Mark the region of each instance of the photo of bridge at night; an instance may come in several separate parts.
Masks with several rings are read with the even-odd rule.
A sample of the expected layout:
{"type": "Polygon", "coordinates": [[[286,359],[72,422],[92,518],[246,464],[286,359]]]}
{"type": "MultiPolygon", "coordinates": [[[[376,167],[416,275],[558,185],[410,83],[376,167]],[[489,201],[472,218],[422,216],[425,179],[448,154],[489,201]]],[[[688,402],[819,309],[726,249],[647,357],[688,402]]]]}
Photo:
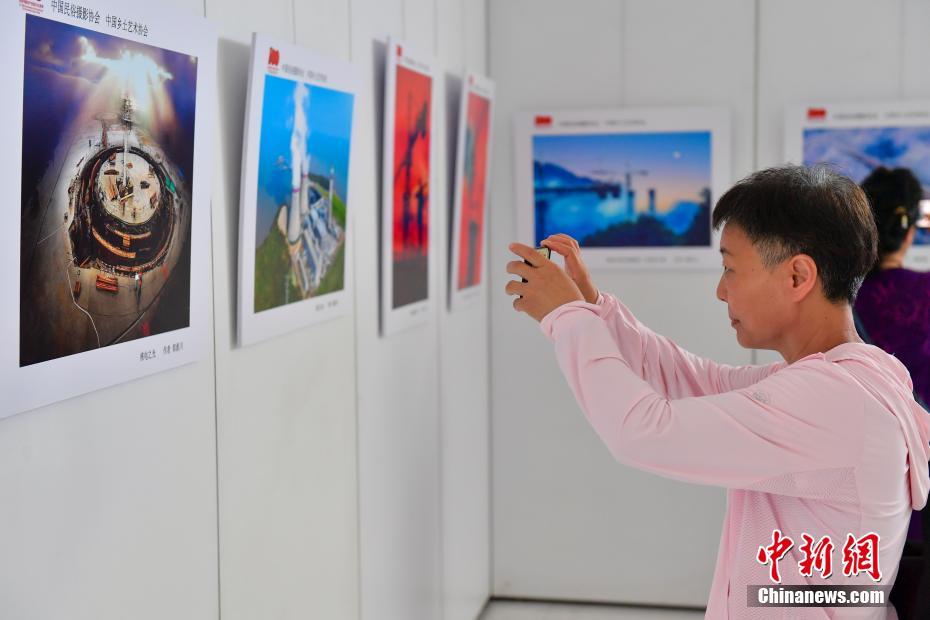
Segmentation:
{"type": "Polygon", "coordinates": [[[33,364],[189,326],[190,311],[191,189],[196,81],[196,58],[33,16],[27,16],[24,105],[20,288],[20,366],[33,364]]]}
{"type": "Polygon", "coordinates": [[[554,233],[565,233],[577,238],[582,246],[611,248],[662,247],[709,247],[711,243],[711,133],[707,131],[601,134],[537,135],[533,139],[534,234],[536,243],[554,233]]]}

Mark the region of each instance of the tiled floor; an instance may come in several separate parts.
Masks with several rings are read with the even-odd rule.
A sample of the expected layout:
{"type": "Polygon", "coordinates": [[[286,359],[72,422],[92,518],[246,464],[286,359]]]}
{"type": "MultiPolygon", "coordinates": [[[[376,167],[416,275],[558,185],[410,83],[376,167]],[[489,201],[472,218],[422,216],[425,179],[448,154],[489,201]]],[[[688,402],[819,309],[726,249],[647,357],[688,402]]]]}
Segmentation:
{"type": "Polygon", "coordinates": [[[703,620],[704,611],[686,611],[600,605],[580,605],[553,603],[540,603],[505,601],[492,601],[480,620],[655,620],[703,620]]]}

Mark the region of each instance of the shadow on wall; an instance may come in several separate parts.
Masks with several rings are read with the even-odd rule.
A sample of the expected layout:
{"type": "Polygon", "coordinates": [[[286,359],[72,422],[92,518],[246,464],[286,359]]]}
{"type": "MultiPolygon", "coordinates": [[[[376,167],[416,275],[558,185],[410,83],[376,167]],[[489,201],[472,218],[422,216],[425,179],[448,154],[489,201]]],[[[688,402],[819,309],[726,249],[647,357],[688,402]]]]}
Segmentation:
{"type": "Polygon", "coordinates": [[[377,269],[378,313],[379,318],[378,327],[379,334],[383,331],[383,322],[381,298],[383,291],[382,272],[381,263],[383,259],[383,237],[381,230],[383,219],[383,183],[384,107],[383,102],[385,82],[385,68],[387,48],[386,41],[372,40],[374,105],[373,104],[374,123],[375,169],[376,222],[376,244],[379,268],[377,269]]]}
{"type": "MultiPolygon", "coordinates": [[[[448,288],[452,288],[454,257],[452,257],[454,226],[454,219],[456,180],[455,176],[459,117],[465,111],[459,109],[463,80],[462,76],[445,71],[446,101],[446,145],[447,181],[446,185],[448,202],[446,206],[447,218],[447,249],[446,264],[450,266],[443,273],[448,288]]],[[[449,304],[447,291],[442,296],[442,303],[449,304]]]]}
{"type": "Polygon", "coordinates": [[[226,240],[213,239],[213,244],[225,241],[229,268],[226,274],[230,294],[231,308],[233,315],[229,325],[230,346],[235,348],[237,339],[238,303],[238,255],[240,196],[245,111],[249,74],[251,67],[251,46],[221,38],[218,43],[217,66],[219,94],[218,129],[228,140],[224,143],[221,138],[221,164],[227,185],[225,205],[212,204],[213,209],[225,207],[228,225],[226,240]]]}

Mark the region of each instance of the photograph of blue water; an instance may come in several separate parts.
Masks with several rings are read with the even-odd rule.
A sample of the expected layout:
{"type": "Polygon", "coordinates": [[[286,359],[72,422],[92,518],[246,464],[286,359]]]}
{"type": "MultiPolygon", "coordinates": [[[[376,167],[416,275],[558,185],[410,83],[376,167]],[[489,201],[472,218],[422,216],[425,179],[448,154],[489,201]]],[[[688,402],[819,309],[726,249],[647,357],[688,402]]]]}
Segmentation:
{"type": "Polygon", "coordinates": [[[536,243],[552,234],[565,233],[577,239],[582,246],[610,248],[663,247],[709,247],[711,243],[710,209],[711,205],[712,136],[710,131],[678,131],[594,134],[540,135],[533,137],[534,234],[536,243]]]}
{"type": "MultiPolygon", "coordinates": [[[[805,128],[803,135],[803,161],[804,165],[827,164],[860,184],[876,167],[883,166],[888,168],[907,167],[916,175],[924,188],[924,198],[930,197],[930,126],[910,126],[898,127],[889,126],[883,127],[831,128],[805,128]]],[[[930,230],[917,227],[914,245],[930,245],[930,230]]]]}

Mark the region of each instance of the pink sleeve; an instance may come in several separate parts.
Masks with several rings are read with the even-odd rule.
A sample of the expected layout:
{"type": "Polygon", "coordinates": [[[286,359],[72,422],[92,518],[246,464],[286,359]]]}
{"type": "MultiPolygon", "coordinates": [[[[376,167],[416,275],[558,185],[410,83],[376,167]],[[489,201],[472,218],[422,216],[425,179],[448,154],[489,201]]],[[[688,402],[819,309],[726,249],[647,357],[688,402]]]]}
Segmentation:
{"type": "Polygon", "coordinates": [[[648,382],[657,392],[670,398],[677,398],[721,393],[753,384],[786,365],[782,362],[768,365],[754,365],[736,367],[717,363],[686,351],[670,340],[654,332],[637,320],[630,310],[612,295],[599,293],[596,306],[622,356],[638,376],[648,382]]]}
{"type": "MultiPolygon", "coordinates": [[[[860,397],[841,376],[832,372],[829,363],[817,358],[795,363],[749,387],[708,396],[670,400],[635,373],[613,340],[611,332],[592,304],[574,302],[561,306],[546,317],[545,333],[554,342],[558,362],[585,416],[618,461],[635,467],[677,480],[735,488],[767,487],[793,474],[855,466],[860,451],[863,407],[860,397]]],[[[675,363],[690,364],[687,358],[672,358],[675,363]]],[[[667,373],[677,376],[680,369],[669,369],[667,373]]],[[[789,483],[785,494],[794,494],[789,483]]]]}

